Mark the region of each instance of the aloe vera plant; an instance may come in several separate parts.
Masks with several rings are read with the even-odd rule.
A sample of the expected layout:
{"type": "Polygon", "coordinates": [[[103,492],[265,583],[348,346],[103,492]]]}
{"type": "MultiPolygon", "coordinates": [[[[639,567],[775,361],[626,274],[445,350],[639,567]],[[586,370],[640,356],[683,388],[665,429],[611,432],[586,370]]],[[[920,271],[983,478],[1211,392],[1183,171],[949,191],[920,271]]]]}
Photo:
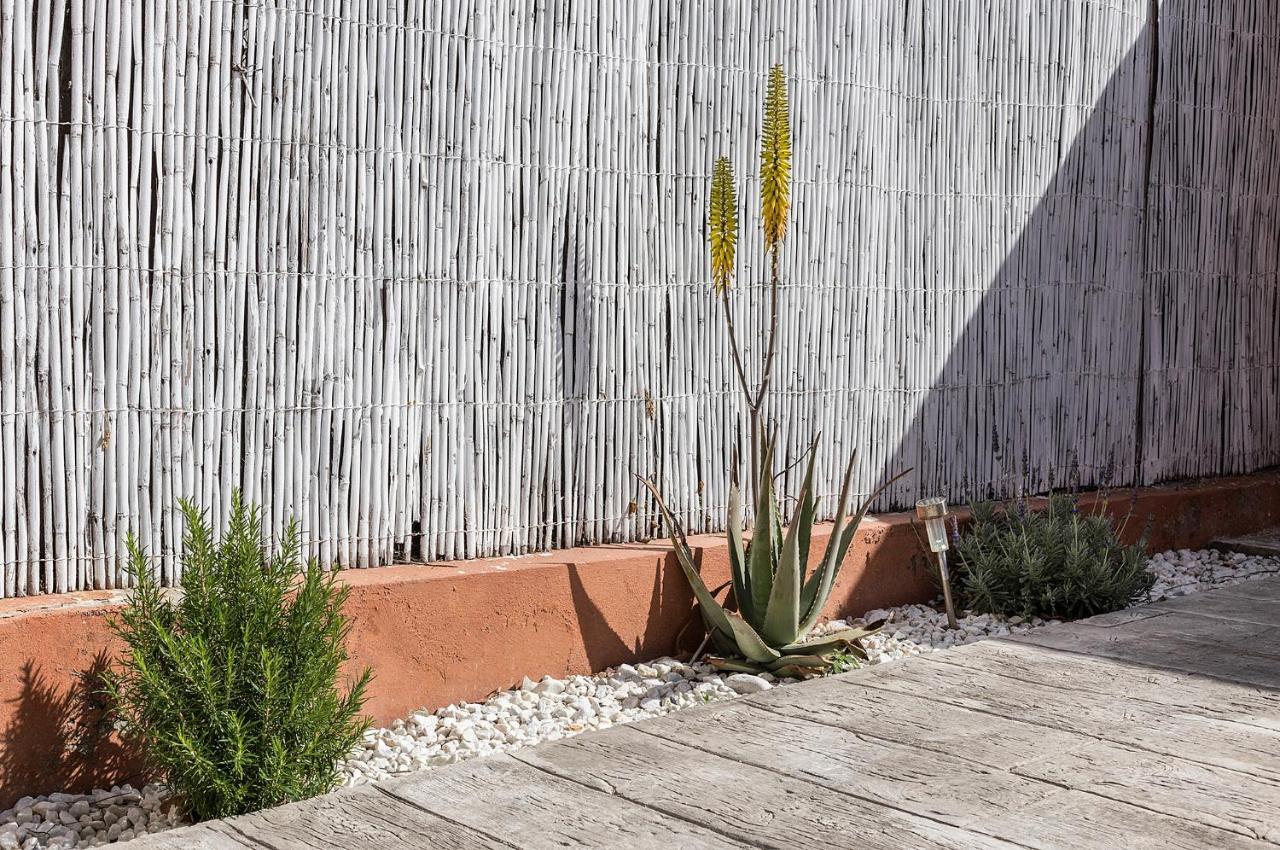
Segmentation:
{"type": "Polygon", "coordinates": [[[858,639],[876,632],[880,623],[809,638],[824,609],[858,527],[873,499],[905,471],[879,486],[850,517],[845,514],[856,453],[847,464],[828,545],[811,573],[808,567],[816,508],[812,485],[817,439],[802,458],[807,468],[791,525],[784,529],[774,487],[774,438],[765,439],[764,410],[776,350],[778,315],[779,252],[786,235],[790,200],[791,143],[786,80],[781,66],[771,68],[764,105],[760,154],[761,222],[770,272],[770,294],[766,351],[759,386],[751,387],[743,363],[730,302],[738,237],[737,196],[730,159],[719,156],[713,168],[707,226],[713,291],[723,305],[734,369],[745,399],[749,427],[750,465],[755,521],[749,541],[744,542],[743,498],[737,482],[735,459],[726,521],[732,586],[729,604],[720,605],[699,574],[682,526],[664,501],[655,481],[642,479],[660,508],[681,566],[693,590],[718,656],[711,659],[722,668],[754,672],[764,670],[780,675],[805,675],[829,668],[836,659],[866,658],[858,639]]]}
{"type": "Polygon", "coordinates": [[[773,442],[763,447],[755,523],[749,541],[744,541],[743,504],[737,481],[731,483],[727,520],[727,533],[733,605],[721,605],[702,579],[682,527],[651,480],[644,481],[660,508],[681,567],[692,588],[712,642],[719,654],[709,659],[720,668],[748,672],[767,671],[780,676],[806,676],[830,668],[838,655],[865,660],[866,654],[858,639],[874,634],[883,623],[877,622],[809,638],[830,596],[842,564],[863,517],[874,498],[900,474],[873,491],[850,518],[845,511],[855,457],[850,459],[844,474],[838,506],[825,551],[811,573],[808,568],[815,513],[812,479],[817,449],[816,439],[807,452],[805,474],[793,523],[784,530],[773,486],[773,442]]]}

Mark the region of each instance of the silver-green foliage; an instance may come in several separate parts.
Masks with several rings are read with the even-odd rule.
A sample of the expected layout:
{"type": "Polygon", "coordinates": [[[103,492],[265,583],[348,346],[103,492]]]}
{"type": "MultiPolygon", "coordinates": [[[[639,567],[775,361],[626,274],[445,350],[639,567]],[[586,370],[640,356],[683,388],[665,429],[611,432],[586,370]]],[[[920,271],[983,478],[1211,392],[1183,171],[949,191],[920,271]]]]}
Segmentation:
{"type": "Polygon", "coordinates": [[[1082,514],[1074,497],[1055,494],[1044,511],[1030,510],[1023,499],[1001,509],[986,501],[972,504],[973,523],[956,544],[960,589],[966,608],[1011,616],[1048,616],[1072,619],[1118,610],[1147,596],[1155,579],[1146,566],[1145,539],[1130,547],[1123,544],[1112,519],[1100,510],[1082,514]]]}
{"type": "Polygon", "coordinates": [[[807,568],[815,516],[815,501],[812,482],[817,440],[808,450],[806,471],[791,525],[784,530],[773,487],[772,444],[766,446],[761,458],[755,524],[749,540],[745,542],[741,491],[736,481],[731,484],[726,530],[731,573],[732,605],[719,604],[701,577],[681,524],[667,507],[655,485],[645,482],[655,497],[671,535],[677,558],[692,588],[712,640],[720,656],[711,660],[722,668],[796,676],[829,670],[838,659],[844,665],[867,657],[858,640],[875,632],[881,624],[873,623],[864,628],[848,628],[814,638],[809,637],[829,598],[842,564],[868,506],[880,490],[870,495],[851,518],[846,512],[853,459],[846,468],[837,510],[826,548],[812,573],[807,568]]]}
{"type": "Polygon", "coordinates": [[[129,541],[130,565],[139,582],[128,605],[112,624],[128,651],[107,678],[107,691],[126,734],[140,743],[147,761],[179,796],[189,815],[196,820],[230,816],[309,797],[334,789],[338,779],[335,766],[359,741],[369,722],[359,715],[370,674],[366,669],[343,694],[338,689],[350,623],[341,611],[349,591],[314,561],[301,565],[298,526],[291,520],[274,555],[264,549],[259,511],[235,494],[226,534],[218,541],[203,514],[186,501],[181,504],[186,523],[180,599],[175,601],[152,577],[147,557],[133,538],[129,541]]]}

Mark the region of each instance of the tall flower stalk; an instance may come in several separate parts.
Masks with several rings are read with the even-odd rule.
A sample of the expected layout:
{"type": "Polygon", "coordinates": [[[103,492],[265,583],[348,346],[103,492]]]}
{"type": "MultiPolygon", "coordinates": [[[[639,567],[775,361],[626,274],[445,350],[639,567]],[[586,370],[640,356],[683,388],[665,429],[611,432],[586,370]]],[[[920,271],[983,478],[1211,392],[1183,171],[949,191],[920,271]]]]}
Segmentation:
{"type": "Polygon", "coordinates": [[[763,114],[760,152],[761,218],[765,249],[769,262],[770,286],[767,344],[759,385],[752,387],[745,370],[729,297],[732,283],[737,235],[736,194],[731,166],[726,156],[718,158],[713,173],[708,222],[713,286],[721,301],[727,324],[732,360],[747,405],[750,433],[750,463],[754,497],[759,498],[760,466],[764,435],[763,410],[772,374],[772,366],[776,355],[780,272],[779,267],[780,250],[787,233],[789,217],[792,149],[786,78],[781,65],[774,65],[769,74],[763,114]]]}
{"type": "Polygon", "coordinates": [[[727,157],[722,156],[716,161],[713,172],[708,215],[708,225],[713,287],[718,295],[726,295],[731,285],[736,257],[737,233],[737,199],[731,162],[727,157]]]}
{"type": "Polygon", "coordinates": [[[760,152],[761,222],[769,270],[770,295],[766,346],[759,383],[753,386],[745,369],[730,301],[738,240],[737,194],[730,160],[720,156],[713,168],[707,223],[712,289],[723,305],[734,369],[745,400],[750,430],[750,460],[755,522],[747,541],[736,456],[733,461],[726,522],[732,596],[721,604],[702,579],[680,521],[667,506],[655,481],[642,479],[661,510],[680,565],[694,593],[715,652],[711,660],[725,670],[770,671],[777,675],[806,675],[866,656],[859,640],[878,629],[878,622],[863,629],[845,629],[818,638],[810,635],[822,615],[861,520],[875,496],[900,475],[890,479],[864,500],[856,512],[847,513],[855,456],[848,461],[825,551],[808,568],[817,501],[813,480],[817,449],[816,439],[796,463],[804,462],[804,477],[791,525],[784,530],[774,484],[773,460],[777,438],[765,435],[764,409],[777,347],[781,247],[787,233],[790,208],[791,148],[786,82],[781,66],[773,66],[768,77],[760,152]]]}

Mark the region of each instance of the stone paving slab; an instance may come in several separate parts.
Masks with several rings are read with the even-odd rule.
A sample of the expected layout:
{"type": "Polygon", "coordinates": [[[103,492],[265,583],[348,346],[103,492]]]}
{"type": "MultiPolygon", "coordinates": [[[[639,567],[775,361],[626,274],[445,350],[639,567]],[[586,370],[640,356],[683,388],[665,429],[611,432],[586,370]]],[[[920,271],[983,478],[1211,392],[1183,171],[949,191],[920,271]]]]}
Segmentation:
{"type": "Polygon", "coordinates": [[[1277,848],[1280,839],[1280,581],[1276,577],[936,654],[883,665],[356,789],[248,816],[162,833],[129,843],[129,850],[362,850],[366,848],[736,847],[931,848],[1277,848]]]}

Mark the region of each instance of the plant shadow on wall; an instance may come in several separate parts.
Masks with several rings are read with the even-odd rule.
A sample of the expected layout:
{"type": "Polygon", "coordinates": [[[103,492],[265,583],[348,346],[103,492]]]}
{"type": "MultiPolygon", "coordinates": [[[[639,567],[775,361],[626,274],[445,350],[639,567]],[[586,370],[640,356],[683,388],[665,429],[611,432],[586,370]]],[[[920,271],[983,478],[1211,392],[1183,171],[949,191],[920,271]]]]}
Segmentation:
{"type": "Polygon", "coordinates": [[[113,734],[108,705],[101,692],[103,675],[109,665],[108,655],[102,650],[70,689],[61,687],[31,660],[21,668],[21,691],[8,724],[0,736],[0,810],[25,794],[62,788],[86,788],[108,775],[118,781],[130,781],[140,776],[141,756],[135,744],[113,734]]]}
{"type": "Polygon", "coordinates": [[[581,640],[591,670],[597,671],[639,658],[650,658],[669,653],[682,634],[684,624],[671,617],[663,617],[664,613],[687,611],[691,600],[688,587],[673,580],[674,576],[664,558],[654,569],[652,586],[647,606],[638,609],[649,612],[643,635],[631,645],[610,625],[608,617],[594,599],[590,586],[599,586],[599,582],[584,578],[584,573],[591,573],[576,564],[568,565],[568,579],[576,620],[582,631],[581,640]]]}

